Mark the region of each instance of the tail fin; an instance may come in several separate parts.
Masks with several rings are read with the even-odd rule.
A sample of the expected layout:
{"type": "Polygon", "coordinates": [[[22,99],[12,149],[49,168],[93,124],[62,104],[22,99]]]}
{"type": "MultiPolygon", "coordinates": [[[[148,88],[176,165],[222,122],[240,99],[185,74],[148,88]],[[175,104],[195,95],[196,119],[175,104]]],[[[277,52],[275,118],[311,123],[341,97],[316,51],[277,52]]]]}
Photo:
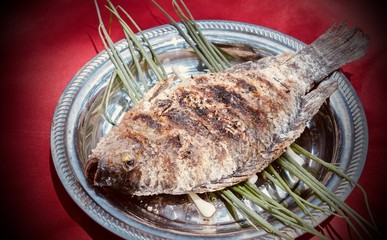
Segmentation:
{"type": "Polygon", "coordinates": [[[310,69],[307,72],[308,78],[314,82],[318,82],[322,80],[331,73],[344,65],[361,57],[365,54],[368,48],[369,40],[368,36],[366,36],[360,28],[347,29],[344,23],[339,26],[335,25],[317,39],[311,44],[301,50],[291,59],[289,63],[297,61],[305,61],[310,69]]]}

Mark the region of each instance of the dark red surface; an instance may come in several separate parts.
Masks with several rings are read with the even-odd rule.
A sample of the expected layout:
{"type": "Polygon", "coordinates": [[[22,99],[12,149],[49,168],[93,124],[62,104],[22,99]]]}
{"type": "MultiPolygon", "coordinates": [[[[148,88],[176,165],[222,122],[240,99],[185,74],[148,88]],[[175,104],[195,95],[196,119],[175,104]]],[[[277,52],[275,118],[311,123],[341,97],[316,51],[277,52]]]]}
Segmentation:
{"type": "MultiPolygon", "coordinates": [[[[60,0],[56,1],[36,0],[25,2],[15,1],[2,7],[1,22],[1,102],[1,180],[2,190],[1,199],[1,216],[6,223],[2,228],[10,232],[11,236],[36,239],[116,239],[117,237],[97,224],[82,211],[68,195],[60,182],[52,163],[49,138],[53,113],[61,93],[77,71],[102,49],[97,29],[98,22],[93,1],[60,0]]],[[[356,25],[362,28],[372,39],[368,54],[360,60],[345,66],[343,70],[355,88],[364,106],[369,126],[369,149],[366,163],[360,182],[368,192],[371,205],[377,222],[382,229],[386,210],[386,199],[387,183],[385,134],[387,133],[386,98],[387,65],[386,52],[386,33],[385,20],[382,16],[386,11],[383,1],[317,0],[278,1],[256,0],[200,0],[186,2],[196,19],[225,19],[253,23],[277,30],[308,43],[312,41],[334,23],[346,20],[350,26],[356,25]]],[[[148,1],[133,0],[114,2],[123,5],[143,29],[168,23],[159,11],[148,1]]],[[[366,214],[361,192],[355,189],[346,202],[360,213],[366,214]]],[[[325,222],[327,228],[332,228],[345,239],[350,239],[343,221],[335,217],[325,222]]],[[[123,36],[115,23],[112,30],[114,40],[120,40],[123,36]]],[[[161,4],[172,13],[170,1],[160,0],[161,4]]],[[[309,240],[310,236],[304,236],[300,238],[309,240]]]]}

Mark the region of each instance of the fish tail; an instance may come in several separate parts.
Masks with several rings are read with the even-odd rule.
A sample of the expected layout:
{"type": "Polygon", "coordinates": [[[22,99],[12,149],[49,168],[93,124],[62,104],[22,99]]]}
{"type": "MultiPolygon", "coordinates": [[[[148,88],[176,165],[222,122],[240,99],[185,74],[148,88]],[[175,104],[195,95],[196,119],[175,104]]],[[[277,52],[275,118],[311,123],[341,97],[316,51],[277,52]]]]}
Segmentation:
{"type": "Polygon", "coordinates": [[[306,77],[315,82],[321,81],[331,73],[344,65],[361,57],[367,52],[369,41],[368,37],[360,28],[347,28],[344,23],[338,25],[336,24],[323,34],[311,44],[307,46],[294,55],[294,57],[286,64],[289,66],[295,62],[300,61],[307,62],[307,67],[308,69],[306,77]]]}

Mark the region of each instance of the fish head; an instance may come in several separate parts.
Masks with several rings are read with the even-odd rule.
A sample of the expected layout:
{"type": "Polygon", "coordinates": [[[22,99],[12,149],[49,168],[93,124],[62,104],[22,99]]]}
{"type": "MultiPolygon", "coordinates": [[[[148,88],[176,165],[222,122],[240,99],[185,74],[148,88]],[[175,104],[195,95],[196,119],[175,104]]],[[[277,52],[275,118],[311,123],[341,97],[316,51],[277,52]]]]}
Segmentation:
{"type": "Polygon", "coordinates": [[[134,154],[130,152],[121,152],[113,155],[105,156],[99,158],[95,157],[89,159],[85,167],[85,173],[86,177],[93,185],[102,187],[106,186],[116,188],[122,188],[122,184],[126,182],[125,179],[128,179],[131,174],[129,173],[138,166],[138,162],[134,154]]]}

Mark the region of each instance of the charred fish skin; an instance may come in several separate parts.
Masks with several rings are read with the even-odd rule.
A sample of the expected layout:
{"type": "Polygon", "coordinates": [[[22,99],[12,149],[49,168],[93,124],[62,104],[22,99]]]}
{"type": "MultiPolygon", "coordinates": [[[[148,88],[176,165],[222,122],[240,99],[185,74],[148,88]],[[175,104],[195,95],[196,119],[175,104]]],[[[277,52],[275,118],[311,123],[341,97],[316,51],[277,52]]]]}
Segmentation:
{"type": "Polygon", "coordinates": [[[243,181],[260,171],[277,158],[301,135],[308,121],[316,114],[323,103],[337,89],[337,83],[328,80],[327,76],[343,65],[362,56],[367,50],[368,38],[359,28],[348,29],[342,25],[333,27],[310,45],[295,53],[286,53],[276,56],[265,57],[255,62],[249,62],[236,65],[224,72],[200,75],[177,84],[172,77],[158,84],[148,92],[142,101],[126,113],[120,124],[103,137],[90,156],[85,169],[85,174],[92,185],[113,188],[125,193],[136,195],[169,194],[185,194],[189,192],[203,192],[216,191],[243,181]]]}

